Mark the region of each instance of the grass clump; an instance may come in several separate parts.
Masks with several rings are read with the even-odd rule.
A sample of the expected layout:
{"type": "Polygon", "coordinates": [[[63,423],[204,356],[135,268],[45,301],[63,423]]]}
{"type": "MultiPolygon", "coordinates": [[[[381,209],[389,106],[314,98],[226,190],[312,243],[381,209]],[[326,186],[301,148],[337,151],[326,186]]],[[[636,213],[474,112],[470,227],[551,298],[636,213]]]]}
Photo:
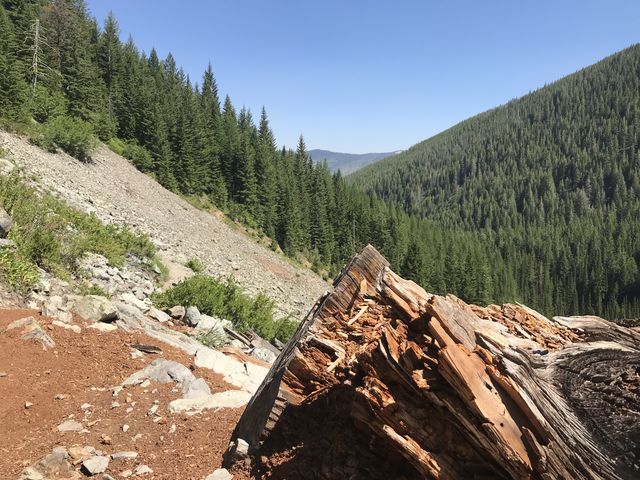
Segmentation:
{"type": "Polygon", "coordinates": [[[190,269],[195,273],[202,273],[204,269],[203,263],[197,258],[194,257],[186,262],[185,266],[190,269]]]}
{"type": "Polygon", "coordinates": [[[21,293],[25,293],[36,285],[39,279],[38,271],[35,264],[18,252],[10,248],[0,248],[0,275],[6,284],[12,289],[21,293]]]}
{"type": "Polygon", "coordinates": [[[276,338],[282,341],[288,340],[297,326],[295,322],[287,318],[281,319],[274,319],[274,302],[269,298],[262,294],[252,297],[245,293],[239,285],[231,278],[214,277],[198,274],[179,283],[170,289],[154,296],[154,301],[160,308],[168,308],[176,305],[195,306],[203,313],[208,315],[217,316],[230,320],[238,331],[242,332],[251,329],[264,338],[270,341],[276,338]]]}
{"type": "Polygon", "coordinates": [[[26,185],[16,174],[6,177],[0,177],[0,206],[8,212],[13,220],[13,226],[8,237],[16,243],[16,250],[2,249],[0,263],[0,273],[12,287],[18,290],[28,290],[34,283],[34,271],[39,267],[55,275],[63,278],[75,269],[77,262],[87,251],[104,255],[112,265],[121,266],[128,254],[143,258],[153,258],[155,249],[147,237],[113,225],[104,225],[97,217],[76,211],[51,195],[38,193],[35,189],[26,185]]]}

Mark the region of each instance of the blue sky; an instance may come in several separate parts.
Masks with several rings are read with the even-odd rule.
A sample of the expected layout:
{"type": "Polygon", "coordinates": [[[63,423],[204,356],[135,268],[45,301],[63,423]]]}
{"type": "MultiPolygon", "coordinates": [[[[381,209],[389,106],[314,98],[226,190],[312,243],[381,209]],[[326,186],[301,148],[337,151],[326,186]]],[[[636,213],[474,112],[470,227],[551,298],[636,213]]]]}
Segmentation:
{"type": "Polygon", "coordinates": [[[513,99],[640,41],[640,1],[611,0],[461,1],[268,0],[211,1],[207,0],[88,0],[89,8],[101,25],[110,10],[116,14],[124,40],[131,34],[139,48],[147,52],[154,46],[162,58],[170,51],[193,80],[198,81],[210,60],[222,95],[229,94],[236,108],[246,105],[257,117],[264,104],[278,142],[293,147],[302,132],[309,147],[356,153],[404,149],[447,128],[468,117],[513,99]]]}

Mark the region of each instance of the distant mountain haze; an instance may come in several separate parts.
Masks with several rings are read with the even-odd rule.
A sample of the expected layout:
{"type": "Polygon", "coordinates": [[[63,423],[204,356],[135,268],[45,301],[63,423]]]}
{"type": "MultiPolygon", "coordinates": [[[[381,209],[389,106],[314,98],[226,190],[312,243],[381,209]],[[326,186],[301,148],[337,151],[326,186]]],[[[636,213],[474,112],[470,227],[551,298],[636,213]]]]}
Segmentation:
{"type": "Polygon", "coordinates": [[[330,171],[333,172],[340,170],[343,175],[347,175],[356,171],[366,166],[381,160],[395,155],[403,151],[376,153],[354,154],[348,153],[336,152],[320,149],[313,149],[308,152],[314,163],[319,163],[326,159],[330,171]]]}

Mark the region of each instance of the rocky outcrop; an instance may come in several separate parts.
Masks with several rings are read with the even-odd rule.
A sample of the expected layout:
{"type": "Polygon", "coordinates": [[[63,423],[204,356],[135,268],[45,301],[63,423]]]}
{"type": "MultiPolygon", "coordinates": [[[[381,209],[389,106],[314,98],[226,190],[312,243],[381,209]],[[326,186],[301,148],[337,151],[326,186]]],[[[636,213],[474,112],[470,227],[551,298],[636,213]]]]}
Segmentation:
{"type": "Polygon", "coordinates": [[[476,307],[453,296],[431,295],[414,283],[399,278],[375,249],[369,246],[339,275],[332,293],[321,299],[274,364],[247,407],[234,432],[226,464],[255,478],[333,479],[337,478],[400,479],[606,479],[637,478],[640,467],[640,333],[594,317],[548,319],[523,305],[476,307]]]}

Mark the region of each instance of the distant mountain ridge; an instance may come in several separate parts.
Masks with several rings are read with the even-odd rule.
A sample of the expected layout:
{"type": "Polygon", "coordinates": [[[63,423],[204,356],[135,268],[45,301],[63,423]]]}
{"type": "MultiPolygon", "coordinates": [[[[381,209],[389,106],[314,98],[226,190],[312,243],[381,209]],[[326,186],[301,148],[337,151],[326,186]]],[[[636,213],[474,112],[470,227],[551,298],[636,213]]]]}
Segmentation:
{"type": "Polygon", "coordinates": [[[307,152],[315,163],[319,163],[326,159],[331,173],[340,170],[343,175],[347,175],[378,161],[402,152],[401,151],[378,153],[353,154],[349,153],[335,152],[321,149],[314,149],[307,152]]]}

